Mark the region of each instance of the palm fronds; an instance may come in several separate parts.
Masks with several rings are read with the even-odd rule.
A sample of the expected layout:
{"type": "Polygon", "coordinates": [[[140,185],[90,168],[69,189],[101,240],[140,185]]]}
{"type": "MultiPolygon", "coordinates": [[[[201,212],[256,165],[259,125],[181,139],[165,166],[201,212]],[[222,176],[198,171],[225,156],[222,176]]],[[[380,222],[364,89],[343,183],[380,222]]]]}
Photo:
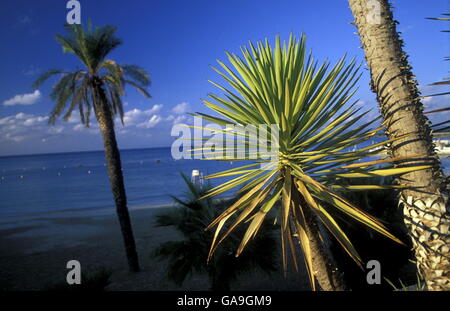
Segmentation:
{"type": "Polygon", "coordinates": [[[94,99],[102,94],[102,102],[108,105],[112,114],[119,115],[123,124],[123,108],[122,99],[126,83],[148,98],[151,97],[147,90],[150,83],[150,77],[146,71],[134,65],[119,65],[114,61],[106,58],[113,50],[121,44],[121,40],[115,36],[116,27],[111,26],[93,27],[90,23],[85,31],[81,25],[66,25],[68,35],[57,35],[56,39],[61,45],[64,51],[76,55],[85,66],[85,70],[70,72],[63,70],[50,70],[42,75],[32,85],[36,88],[53,76],[60,75],[51,92],[50,96],[56,104],[50,115],[49,123],[53,124],[65,110],[64,120],[68,120],[75,109],[79,110],[81,122],[89,127],[90,115],[91,111],[100,101],[94,99]]]}

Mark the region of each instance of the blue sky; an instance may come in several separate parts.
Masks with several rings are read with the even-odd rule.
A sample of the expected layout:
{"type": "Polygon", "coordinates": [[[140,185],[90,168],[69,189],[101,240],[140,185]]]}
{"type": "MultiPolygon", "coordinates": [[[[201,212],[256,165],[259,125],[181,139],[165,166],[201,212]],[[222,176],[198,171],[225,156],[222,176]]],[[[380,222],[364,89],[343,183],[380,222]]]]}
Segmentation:
{"type": "MultiPolygon", "coordinates": [[[[170,137],[170,129],[174,123],[187,121],[186,112],[206,111],[200,100],[216,90],[207,80],[218,80],[217,75],[210,67],[218,59],[225,60],[224,51],[238,52],[240,46],[266,38],[272,41],[277,34],[286,39],[291,32],[295,34],[307,33],[307,46],[312,49],[316,59],[335,61],[346,53],[363,62],[363,55],[349,8],[346,0],[320,0],[314,1],[284,0],[176,1],[164,0],[96,1],[81,0],[82,24],[91,19],[95,25],[113,24],[119,28],[117,34],[125,43],[109,56],[120,63],[131,63],[141,66],[150,73],[152,80],[150,92],[154,98],[147,100],[130,88],[124,100],[126,113],[125,127],[117,123],[117,132],[120,148],[132,148],[169,146],[175,138],[170,137]]],[[[81,65],[73,55],[63,54],[61,48],[54,39],[55,34],[64,33],[67,10],[65,0],[16,1],[2,1],[0,13],[0,33],[3,43],[0,49],[0,155],[59,152],[102,149],[101,137],[95,125],[90,129],[84,129],[75,115],[69,122],[59,122],[53,127],[47,126],[47,116],[53,105],[48,95],[52,86],[53,80],[36,90],[31,88],[32,82],[47,69],[58,68],[72,70],[81,65]]],[[[445,0],[393,0],[397,18],[413,68],[424,95],[445,90],[426,86],[448,75],[448,64],[442,60],[450,51],[449,35],[439,31],[446,28],[446,23],[424,19],[450,11],[449,2],[445,0]]],[[[369,90],[369,72],[365,70],[355,99],[360,99],[363,105],[374,110],[372,117],[378,113],[374,96],[369,90]]],[[[424,101],[430,109],[445,105],[449,96],[424,101]]],[[[440,114],[431,118],[436,121],[449,118],[449,114],[440,114]]]]}

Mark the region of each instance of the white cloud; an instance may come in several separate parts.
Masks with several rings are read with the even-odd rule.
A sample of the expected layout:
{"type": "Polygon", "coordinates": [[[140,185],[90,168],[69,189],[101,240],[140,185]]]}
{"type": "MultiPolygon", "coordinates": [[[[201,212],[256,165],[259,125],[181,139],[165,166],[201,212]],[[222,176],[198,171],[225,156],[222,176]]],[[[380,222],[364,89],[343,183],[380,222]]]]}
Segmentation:
{"type": "Polygon", "coordinates": [[[15,118],[19,120],[26,119],[30,117],[32,117],[32,115],[29,115],[22,112],[21,112],[17,114],[16,113],[15,118]]]}
{"type": "MultiPolygon", "coordinates": [[[[55,126],[48,126],[48,115],[30,114],[22,112],[12,115],[0,117],[0,144],[8,144],[9,148],[26,148],[23,146],[31,146],[45,142],[57,146],[58,142],[63,142],[62,145],[66,142],[72,140],[81,144],[85,141],[101,141],[100,130],[94,117],[88,129],[80,121],[78,114],[74,114],[66,123],[59,118],[55,126]]],[[[126,144],[133,141],[141,143],[144,140],[151,137],[163,138],[170,139],[170,129],[172,125],[188,119],[188,115],[166,114],[160,112],[162,105],[155,105],[146,110],[134,109],[125,112],[125,127],[120,126],[119,119],[116,128],[116,133],[126,144]]]]}
{"type": "Polygon", "coordinates": [[[151,118],[146,121],[141,123],[137,125],[137,127],[142,128],[151,128],[155,126],[162,120],[161,116],[157,115],[153,115],[151,118]]]}
{"type": "Polygon", "coordinates": [[[92,122],[91,122],[88,128],[84,124],[80,123],[72,127],[72,130],[76,132],[82,132],[92,134],[96,134],[100,133],[100,130],[98,126],[98,123],[92,122]]]}
{"type": "Polygon", "coordinates": [[[4,106],[25,105],[31,105],[35,103],[41,98],[41,94],[39,90],[35,90],[33,93],[25,94],[21,94],[17,95],[12,98],[5,101],[3,103],[4,106]]]}
{"type": "Polygon", "coordinates": [[[10,133],[7,133],[5,136],[5,137],[7,140],[11,140],[16,142],[20,142],[24,140],[27,137],[25,136],[15,136],[10,133]]]}
{"type": "Polygon", "coordinates": [[[150,116],[150,118],[158,112],[160,111],[163,106],[164,105],[154,105],[152,108],[147,110],[143,111],[139,109],[135,109],[128,111],[124,113],[124,122],[125,126],[131,126],[142,123],[142,122],[146,121],[150,116]]]}
{"type": "MultiPolygon", "coordinates": [[[[422,100],[424,107],[424,112],[438,110],[444,108],[449,107],[450,95],[435,96],[427,97],[425,96],[429,95],[443,93],[448,91],[445,86],[421,85],[419,89],[424,97],[422,100]]],[[[450,111],[442,111],[444,112],[433,113],[425,115],[430,119],[431,122],[435,124],[450,120],[450,111]]]]}
{"type": "Polygon", "coordinates": [[[50,134],[59,134],[63,132],[64,128],[63,126],[58,126],[54,127],[50,127],[47,132],[50,134]]]}
{"type": "Polygon", "coordinates": [[[173,125],[182,123],[183,121],[187,120],[187,117],[185,115],[177,116],[175,117],[174,115],[170,115],[164,120],[168,121],[172,121],[172,123],[173,125]]]}
{"type": "Polygon", "coordinates": [[[23,123],[23,125],[28,126],[33,126],[39,123],[42,123],[47,121],[48,119],[47,115],[46,117],[40,116],[36,116],[38,117],[28,117],[23,123]]]}
{"type": "Polygon", "coordinates": [[[147,113],[151,114],[159,112],[160,110],[163,106],[164,105],[159,104],[161,105],[156,105],[158,104],[154,105],[151,109],[145,111],[145,113],[147,113]]]}
{"type": "Polygon", "coordinates": [[[183,102],[175,106],[171,111],[177,114],[182,114],[186,113],[189,109],[189,103],[185,102],[183,102]]]}
{"type": "Polygon", "coordinates": [[[0,120],[0,125],[3,125],[10,124],[14,123],[14,116],[7,116],[9,117],[5,117],[1,119],[0,120]]]}
{"type": "Polygon", "coordinates": [[[68,120],[66,121],[69,123],[77,123],[81,122],[80,119],[80,115],[77,113],[72,113],[68,120]]]}

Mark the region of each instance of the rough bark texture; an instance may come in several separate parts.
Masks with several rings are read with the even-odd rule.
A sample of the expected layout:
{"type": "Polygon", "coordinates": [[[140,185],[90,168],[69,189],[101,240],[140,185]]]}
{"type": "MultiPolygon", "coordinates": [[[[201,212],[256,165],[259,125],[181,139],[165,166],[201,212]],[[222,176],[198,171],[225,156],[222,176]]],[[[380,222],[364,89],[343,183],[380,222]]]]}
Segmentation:
{"type": "Polygon", "coordinates": [[[327,248],[325,243],[322,241],[318,224],[317,217],[307,208],[303,209],[305,218],[306,230],[309,240],[312,257],[313,273],[322,291],[344,291],[346,289],[342,274],[338,269],[331,253],[327,248]]]}
{"type": "Polygon", "coordinates": [[[406,134],[411,134],[390,145],[390,153],[392,157],[422,155],[421,159],[396,165],[431,164],[432,168],[403,175],[398,182],[410,188],[402,192],[400,204],[403,205],[405,221],[412,239],[418,271],[425,282],[427,290],[450,290],[450,270],[449,251],[450,237],[448,231],[450,222],[449,215],[449,204],[439,159],[435,152],[430,127],[430,122],[424,115],[417,84],[407,60],[407,56],[402,49],[403,43],[396,29],[396,22],[393,17],[390,5],[387,0],[349,0],[350,5],[365,53],[372,80],[371,85],[372,89],[377,95],[387,134],[390,139],[406,134]]]}
{"type": "Polygon", "coordinates": [[[129,214],[127,206],[127,202],[121,164],[120,155],[116,140],[114,128],[114,123],[110,109],[101,99],[101,90],[95,105],[95,113],[103,138],[105,155],[109,178],[114,199],[115,200],[116,210],[118,217],[125,246],[127,258],[130,270],[136,272],[140,271],[138,258],[129,214]]]}

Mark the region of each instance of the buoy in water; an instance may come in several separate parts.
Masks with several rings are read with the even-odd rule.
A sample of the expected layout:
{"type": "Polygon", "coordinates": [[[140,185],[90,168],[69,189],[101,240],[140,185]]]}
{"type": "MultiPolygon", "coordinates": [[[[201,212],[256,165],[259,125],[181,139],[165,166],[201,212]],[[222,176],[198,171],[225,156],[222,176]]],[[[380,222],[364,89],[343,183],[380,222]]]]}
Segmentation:
{"type": "Polygon", "coordinates": [[[198,185],[202,186],[203,184],[203,175],[200,170],[192,170],[191,177],[191,182],[194,184],[198,186],[198,185]]]}
{"type": "Polygon", "coordinates": [[[88,174],[91,174],[91,172],[92,171],[88,170],[88,174]]]}

